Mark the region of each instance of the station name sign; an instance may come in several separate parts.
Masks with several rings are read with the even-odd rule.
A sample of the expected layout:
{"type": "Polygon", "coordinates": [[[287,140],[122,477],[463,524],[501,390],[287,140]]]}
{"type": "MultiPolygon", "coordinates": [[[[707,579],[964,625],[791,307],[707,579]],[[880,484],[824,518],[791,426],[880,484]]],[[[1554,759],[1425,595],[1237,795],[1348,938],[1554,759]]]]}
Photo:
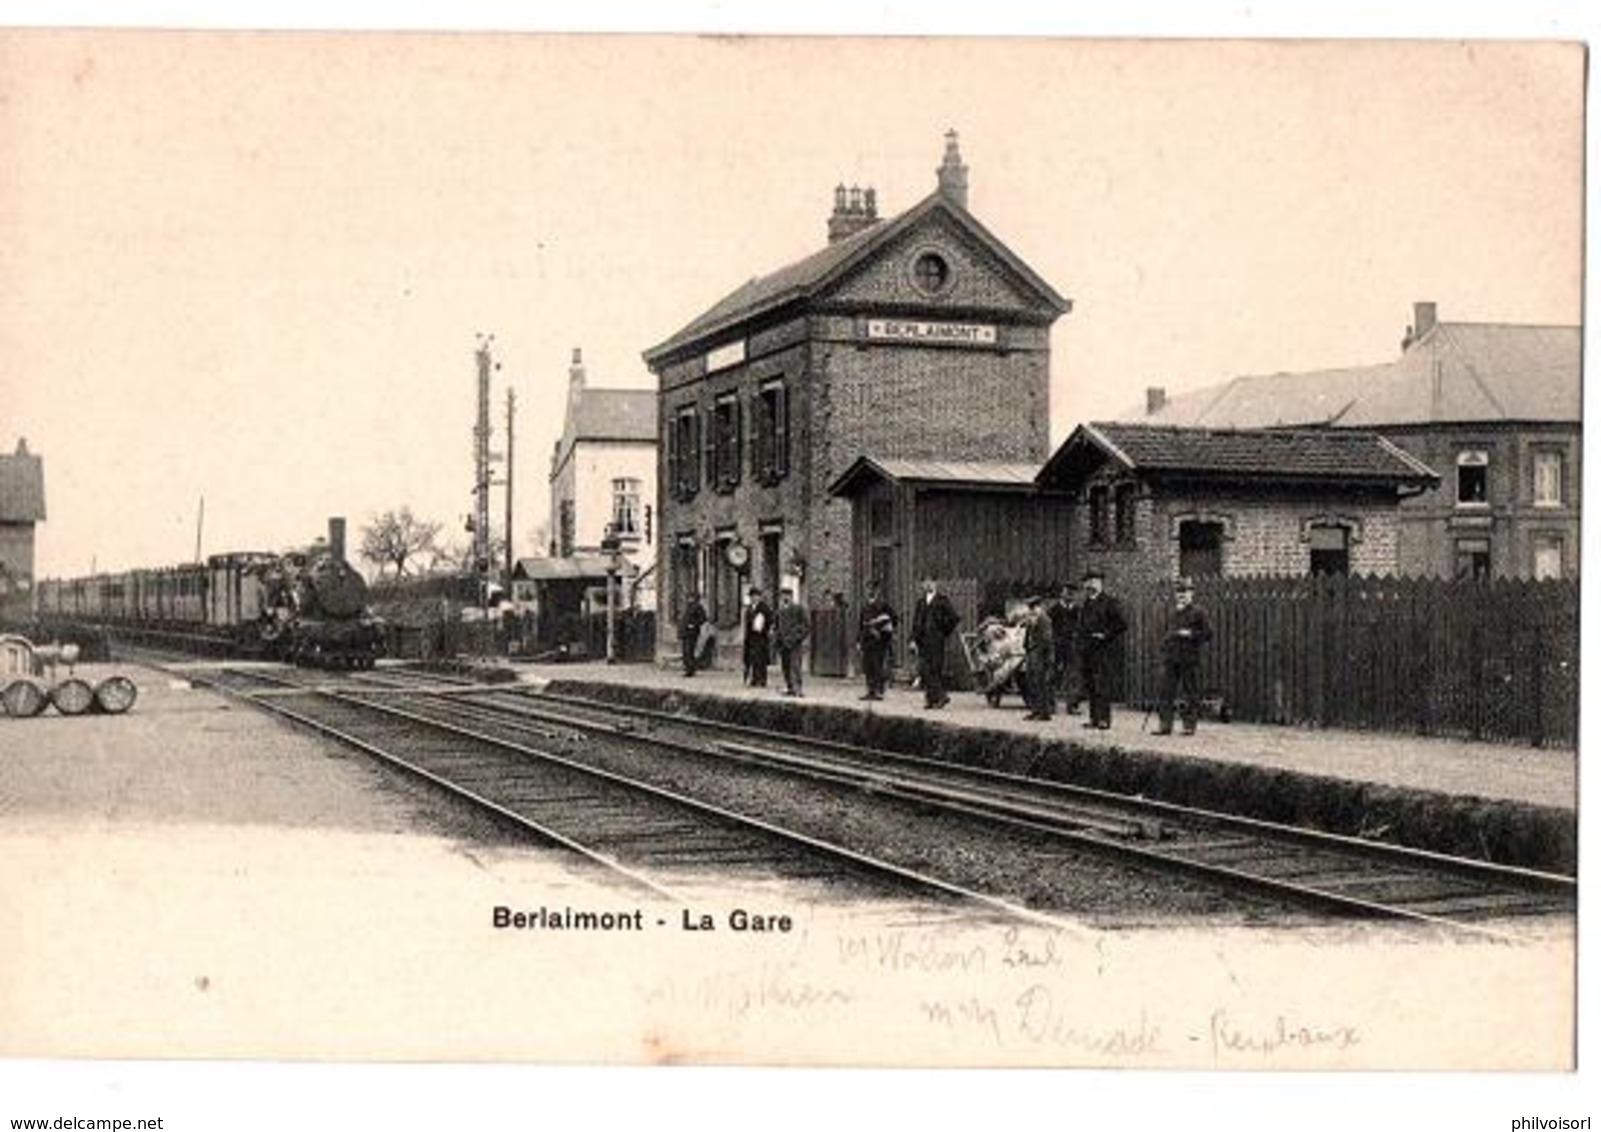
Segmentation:
{"type": "Polygon", "coordinates": [[[710,373],[742,363],[747,359],[746,341],[742,339],[724,345],[706,353],[706,372],[710,373]]]}
{"type": "Polygon", "coordinates": [[[883,319],[870,319],[866,323],[867,338],[871,340],[964,346],[995,346],[998,340],[997,326],[991,325],[883,319]]]}

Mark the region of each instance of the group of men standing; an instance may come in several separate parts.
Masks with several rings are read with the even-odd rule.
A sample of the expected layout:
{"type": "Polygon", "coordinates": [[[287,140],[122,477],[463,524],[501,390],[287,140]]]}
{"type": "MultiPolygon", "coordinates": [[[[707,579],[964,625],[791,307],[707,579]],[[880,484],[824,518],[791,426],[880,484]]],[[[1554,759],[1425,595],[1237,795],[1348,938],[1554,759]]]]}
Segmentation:
{"type": "MultiPolygon", "coordinates": [[[[1104,575],[1093,569],[1085,574],[1082,589],[1065,584],[1058,599],[1044,610],[1042,598],[1030,598],[1025,619],[1025,692],[1031,720],[1049,720],[1053,715],[1057,690],[1063,693],[1068,714],[1077,714],[1081,700],[1089,705],[1084,728],[1110,729],[1112,716],[1111,695],[1116,659],[1115,644],[1127,632],[1128,622],[1120,602],[1106,592],[1104,575]]],[[[1194,584],[1183,576],[1174,583],[1172,603],[1165,608],[1161,647],[1162,673],[1158,702],[1159,724],[1154,734],[1171,735],[1176,713],[1187,736],[1195,733],[1199,717],[1201,648],[1213,637],[1207,614],[1194,602],[1194,584]]]]}
{"type": "MultiPolygon", "coordinates": [[[[787,588],[780,590],[776,612],[767,602],[765,595],[759,588],[751,587],[743,619],[743,644],[742,655],[745,684],[756,687],[765,687],[775,648],[785,683],[783,694],[799,697],[803,694],[803,666],[802,646],[810,633],[810,620],[805,609],[795,601],[793,591],[787,588]]],[[[710,630],[708,617],[698,592],[689,594],[679,626],[684,675],[693,676],[703,666],[710,630]]]]}
{"type": "Polygon", "coordinates": [[[1103,729],[1110,728],[1114,646],[1128,628],[1121,604],[1105,591],[1104,576],[1097,570],[1086,572],[1082,589],[1070,583],[1063,586],[1057,599],[1048,603],[1042,596],[1029,597],[1023,621],[1025,661],[1023,671],[1024,694],[1029,708],[1028,720],[1051,720],[1059,692],[1069,714],[1078,714],[1080,702],[1088,701],[1089,715],[1084,727],[1103,729]]]}
{"type": "MultiPolygon", "coordinates": [[[[1023,619],[1024,641],[1023,687],[1030,720],[1051,720],[1060,694],[1068,714],[1078,714],[1081,701],[1089,705],[1084,728],[1109,729],[1116,644],[1129,628],[1121,603],[1106,591],[1104,574],[1093,569],[1085,573],[1081,587],[1067,583],[1054,601],[1030,596],[1023,619]]],[[[1194,588],[1187,578],[1177,580],[1163,635],[1159,735],[1172,734],[1176,709],[1185,734],[1194,734],[1199,714],[1199,670],[1201,649],[1213,636],[1206,614],[1194,602],[1194,588]]],[[[773,649],[777,650],[785,681],[784,695],[802,696],[803,646],[810,632],[810,617],[788,588],[779,591],[777,610],[770,608],[761,589],[751,588],[743,618],[743,664],[746,684],[765,688],[773,649]]],[[[935,579],[926,579],[912,612],[909,640],[927,710],[939,710],[950,702],[945,675],[949,640],[961,618],[935,579]]],[[[869,582],[858,620],[858,646],[866,689],[861,700],[882,700],[887,689],[894,639],[900,621],[876,582],[869,582]]],[[[700,666],[710,626],[698,593],[688,598],[680,625],[685,676],[693,676],[700,666]]]]}

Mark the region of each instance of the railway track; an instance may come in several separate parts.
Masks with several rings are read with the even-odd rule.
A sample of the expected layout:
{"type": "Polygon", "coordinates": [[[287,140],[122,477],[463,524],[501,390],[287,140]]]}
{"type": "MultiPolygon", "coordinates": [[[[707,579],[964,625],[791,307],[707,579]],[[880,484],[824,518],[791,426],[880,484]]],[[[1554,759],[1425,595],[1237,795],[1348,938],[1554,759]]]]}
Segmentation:
{"type": "Polygon", "coordinates": [[[999,919],[1032,921],[1058,930],[1083,931],[1082,925],[890,861],[584,761],[538,740],[551,735],[522,726],[516,736],[484,729],[485,709],[456,703],[437,693],[465,690],[461,681],[365,674],[350,676],[298,671],[185,665],[180,672],[188,680],[245,700],[397,766],[576,854],[658,897],[688,904],[688,888],[711,871],[721,878],[779,879],[815,884],[846,895],[887,895],[976,905],[999,919]]]}
{"type": "Polygon", "coordinates": [[[1342,914],[1404,919],[1477,935],[1516,938],[1504,921],[1572,913],[1576,905],[1576,878],[1468,859],[978,768],[723,723],[705,724],[681,716],[564,696],[479,690],[472,693],[473,700],[576,727],[615,728],[619,717],[633,721],[630,730],[649,735],[652,741],[710,752],[779,771],[946,806],[1120,856],[1146,867],[1208,879],[1342,914]]]}
{"type": "MultiPolygon", "coordinates": [[[[720,867],[717,845],[697,842],[693,822],[730,822],[787,841],[787,847],[731,852],[727,860],[781,875],[802,844],[835,860],[858,857],[856,866],[981,903],[1006,914],[1042,918],[1053,904],[1049,882],[995,894],[992,886],[928,852],[860,852],[852,838],[835,836],[841,823],[810,820],[804,812],[769,821],[778,803],[771,798],[754,808],[739,795],[752,780],[780,781],[820,812],[844,807],[910,810],[924,816],[925,839],[950,836],[953,821],[978,853],[985,847],[971,832],[980,826],[1008,844],[998,851],[1009,860],[1022,840],[1058,868],[1072,867],[1062,856],[1087,854],[1321,914],[1406,920],[1457,933],[1513,941],[1523,937],[1519,922],[1572,913],[1577,895],[1573,878],[1455,858],[932,760],[586,700],[489,687],[463,679],[391,670],[350,677],[226,669],[212,682],[265,704],[294,697],[298,718],[352,742],[353,724],[336,713],[379,713],[396,735],[435,733],[445,737],[419,772],[446,783],[462,780],[473,795],[489,798],[493,778],[506,775],[505,751],[564,764],[699,811],[689,827],[655,826],[647,841],[678,846],[668,855],[720,867]],[[502,752],[481,765],[447,753],[452,745],[488,744],[502,752]],[[685,767],[703,768],[687,786],[685,767]]],[[[530,787],[507,808],[532,813],[539,790],[520,767],[511,784],[530,787]]],[[[551,795],[579,815],[590,804],[567,788],[551,795]]],[[[558,816],[540,812],[534,823],[553,830],[558,816]]],[[[657,867],[646,854],[641,869],[657,867]]]]}

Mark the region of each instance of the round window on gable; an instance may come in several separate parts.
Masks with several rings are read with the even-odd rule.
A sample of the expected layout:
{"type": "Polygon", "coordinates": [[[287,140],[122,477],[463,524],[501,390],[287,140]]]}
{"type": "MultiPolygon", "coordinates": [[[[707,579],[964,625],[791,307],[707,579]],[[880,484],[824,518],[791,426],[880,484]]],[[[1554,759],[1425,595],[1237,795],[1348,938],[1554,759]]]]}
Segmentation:
{"type": "Polygon", "coordinates": [[[950,265],[943,256],[935,252],[929,251],[918,255],[912,264],[912,280],[919,290],[930,295],[940,294],[948,287],[951,275],[950,265]]]}

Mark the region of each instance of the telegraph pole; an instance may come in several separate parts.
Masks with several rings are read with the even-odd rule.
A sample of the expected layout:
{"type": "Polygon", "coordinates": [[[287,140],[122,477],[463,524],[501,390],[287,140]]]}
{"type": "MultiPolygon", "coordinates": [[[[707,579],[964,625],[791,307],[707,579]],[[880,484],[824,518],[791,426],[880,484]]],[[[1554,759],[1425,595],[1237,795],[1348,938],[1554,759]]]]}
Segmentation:
{"type": "Polygon", "coordinates": [[[488,604],[489,512],[491,478],[489,449],[491,432],[489,400],[491,375],[493,366],[490,350],[493,334],[479,334],[475,356],[477,375],[477,418],[473,434],[475,467],[473,533],[473,570],[478,577],[481,607],[487,615],[488,604]]]}
{"type": "Polygon", "coordinates": [[[514,389],[508,387],[506,405],[505,500],[505,583],[509,591],[514,567],[513,528],[514,419],[516,399],[514,389]]]}

